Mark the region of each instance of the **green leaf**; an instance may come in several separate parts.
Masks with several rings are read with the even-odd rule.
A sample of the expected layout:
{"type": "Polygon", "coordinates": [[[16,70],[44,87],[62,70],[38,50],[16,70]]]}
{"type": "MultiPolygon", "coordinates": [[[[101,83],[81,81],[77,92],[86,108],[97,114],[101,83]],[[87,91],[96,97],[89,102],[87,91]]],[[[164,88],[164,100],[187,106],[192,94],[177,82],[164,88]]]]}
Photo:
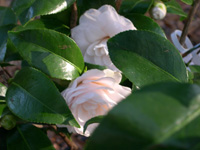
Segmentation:
{"type": "Polygon", "coordinates": [[[53,83],[46,75],[39,71],[35,69],[31,68],[24,68],[20,70],[12,81],[12,82],[8,89],[6,94],[6,98],[7,104],[10,110],[17,116],[22,119],[29,121],[38,123],[61,124],[68,124],[68,123],[74,126],[78,126],[78,125],[71,113],[64,99],[56,87],[53,83]]]}
{"type": "Polygon", "coordinates": [[[70,26],[71,14],[71,12],[72,8],[71,8],[73,6],[69,6],[71,7],[65,10],[58,13],[49,15],[45,15],[41,16],[41,19],[56,20],[57,20],[65,25],[70,26]]]}
{"type": "Polygon", "coordinates": [[[73,40],[67,36],[63,34],[56,32],[52,30],[42,29],[34,29],[30,30],[26,30],[18,32],[9,32],[9,37],[17,49],[17,50],[23,58],[25,60],[31,65],[37,68],[54,78],[62,79],[66,80],[70,80],[74,79],[79,76],[82,72],[84,68],[84,62],[82,54],[79,48],[73,40]]]}
{"type": "Polygon", "coordinates": [[[12,130],[7,137],[7,149],[10,150],[55,150],[52,144],[46,135],[39,129],[34,126],[33,126],[29,124],[23,124],[25,125],[21,125],[12,130]]]}
{"type": "Polygon", "coordinates": [[[12,29],[15,25],[7,25],[5,26],[1,26],[0,29],[0,61],[1,63],[4,59],[6,52],[7,47],[6,49],[8,35],[8,31],[12,29]]]}
{"type": "Polygon", "coordinates": [[[82,132],[85,132],[87,128],[90,124],[96,123],[100,123],[104,117],[105,116],[98,116],[94,117],[90,119],[85,123],[84,127],[84,131],[82,132]]]}
{"type": "Polygon", "coordinates": [[[175,83],[161,83],[157,84],[151,85],[133,93],[128,97],[120,103],[105,116],[101,123],[94,132],[87,145],[85,150],[107,150],[114,149],[119,150],[124,149],[128,150],[137,149],[135,150],[149,149],[154,147],[154,144],[158,144],[162,142],[178,131],[194,119],[199,116],[200,112],[200,87],[196,85],[175,83]]]}
{"type": "Polygon", "coordinates": [[[185,18],[187,17],[187,15],[183,10],[180,5],[176,0],[171,0],[165,3],[165,4],[167,8],[167,12],[170,13],[179,15],[185,18]]]}
{"type": "Polygon", "coordinates": [[[108,41],[108,47],[110,56],[112,61],[118,69],[122,71],[127,78],[136,85],[140,87],[145,85],[157,82],[166,81],[176,81],[187,82],[187,77],[186,68],[181,56],[177,49],[165,38],[157,34],[147,31],[126,31],[115,36],[108,41]]]}
{"type": "Polygon", "coordinates": [[[7,87],[1,83],[0,84],[0,96],[6,97],[5,96],[7,90],[7,87]]]}
{"type": "Polygon", "coordinates": [[[148,11],[151,6],[153,2],[152,0],[123,0],[122,5],[121,5],[119,13],[122,14],[127,15],[125,14],[132,13],[137,13],[144,14],[148,11]]]}
{"type": "Polygon", "coordinates": [[[180,0],[183,2],[189,5],[192,5],[193,4],[193,0],[180,0]]]}
{"type": "Polygon", "coordinates": [[[86,11],[92,8],[97,9],[99,9],[101,6],[106,4],[111,5],[114,7],[115,7],[115,0],[94,0],[96,1],[92,0],[77,0],[78,13],[80,17],[85,11],[86,11]]]}
{"type": "Polygon", "coordinates": [[[190,68],[190,69],[194,74],[194,72],[199,73],[200,73],[200,66],[196,65],[192,65],[188,67],[190,68]]]}
{"type": "Polygon", "coordinates": [[[14,13],[10,8],[6,7],[1,7],[0,5],[0,26],[3,26],[11,24],[15,24],[17,21],[16,17],[14,13]]]}
{"type": "Polygon", "coordinates": [[[4,103],[0,103],[0,117],[1,119],[4,115],[4,112],[6,108],[6,104],[4,103]]]}
{"type": "Polygon", "coordinates": [[[44,0],[15,0],[12,5],[12,7],[17,16],[19,16],[19,18],[22,24],[24,24],[34,17],[37,16],[41,15],[54,14],[59,12],[71,6],[70,5],[76,0],[52,0],[48,1],[44,0]]]}
{"type": "Polygon", "coordinates": [[[31,29],[46,29],[44,28],[50,29],[63,33],[67,35],[69,35],[70,31],[69,32],[69,27],[68,27],[57,20],[55,18],[54,20],[50,19],[40,19],[32,21],[31,21],[26,24],[27,25],[22,26],[18,26],[16,29],[16,31],[21,31],[31,29]]]}
{"type": "Polygon", "coordinates": [[[97,65],[95,64],[85,63],[86,67],[87,65],[87,70],[94,69],[96,69],[103,70],[107,68],[104,66],[97,65]]]}
{"type": "Polygon", "coordinates": [[[165,34],[161,27],[153,20],[150,18],[140,14],[129,14],[125,16],[127,18],[131,20],[136,28],[138,29],[136,30],[146,30],[151,31],[160,35],[166,38],[165,34]]]}
{"type": "Polygon", "coordinates": [[[199,144],[200,134],[200,117],[197,117],[183,128],[173,135],[167,140],[161,145],[163,145],[167,148],[168,147],[175,147],[176,149],[189,150],[195,150],[195,146],[196,148],[199,144]]]}

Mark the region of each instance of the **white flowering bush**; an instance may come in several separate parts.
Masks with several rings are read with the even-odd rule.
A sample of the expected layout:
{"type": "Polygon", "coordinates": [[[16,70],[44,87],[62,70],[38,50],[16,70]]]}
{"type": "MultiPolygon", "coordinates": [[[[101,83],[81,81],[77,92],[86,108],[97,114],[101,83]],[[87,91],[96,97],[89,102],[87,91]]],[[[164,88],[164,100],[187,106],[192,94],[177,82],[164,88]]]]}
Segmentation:
{"type": "MultiPolygon", "coordinates": [[[[159,6],[154,4],[159,1],[100,0],[50,0],[46,1],[36,0],[13,0],[11,7],[0,7],[0,129],[0,150],[24,150],[29,149],[38,150],[43,149],[47,150],[58,149],[49,139],[47,135],[50,130],[63,139],[67,144],[69,149],[106,150],[180,150],[199,149],[200,125],[200,88],[199,84],[200,66],[194,62],[199,62],[199,45],[193,46],[187,46],[187,53],[181,53],[169,40],[162,29],[153,19],[163,19],[167,12],[174,13],[183,17],[188,17],[175,0],[162,1],[162,12],[159,6]],[[74,140],[76,136],[85,138],[84,148],[77,145],[74,140]],[[18,65],[11,76],[9,67],[14,67],[15,63],[9,63],[18,60],[18,65]],[[191,60],[185,61],[186,57],[191,56],[191,60]],[[148,15],[153,11],[152,20],[148,15]]],[[[193,1],[182,1],[191,5],[193,1]]]]}

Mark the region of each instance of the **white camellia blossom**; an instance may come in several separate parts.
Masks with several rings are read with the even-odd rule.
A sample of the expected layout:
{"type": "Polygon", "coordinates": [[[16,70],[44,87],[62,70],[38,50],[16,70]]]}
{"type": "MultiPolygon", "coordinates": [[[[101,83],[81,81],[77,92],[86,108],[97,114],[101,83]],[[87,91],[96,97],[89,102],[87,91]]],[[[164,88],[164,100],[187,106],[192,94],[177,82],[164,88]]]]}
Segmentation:
{"type": "Polygon", "coordinates": [[[96,116],[103,115],[104,115],[119,102],[123,99],[124,99],[131,93],[131,89],[127,87],[122,86],[119,84],[121,80],[122,76],[119,72],[115,72],[109,69],[102,70],[93,69],[86,72],[81,76],[77,78],[72,82],[71,83],[67,89],[66,89],[61,93],[78,123],[80,124],[81,128],[71,127],[73,126],[67,126],[68,130],[71,132],[75,132],[86,136],[90,136],[90,135],[96,127],[98,125],[97,123],[89,125],[84,135],[83,132],[83,127],[86,122],[90,119],[96,116]]]}
{"type": "Polygon", "coordinates": [[[81,16],[79,21],[79,25],[75,27],[71,30],[71,33],[72,37],[80,48],[84,57],[85,62],[98,65],[106,66],[110,69],[114,70],[118,70],[111,61],[109,55],[107,44],[108,39],[121,32],[129,30],[137,30],[134,26],[131,21],[124,17],[119,15],[113,7],[109,5],[104,5],[97,10],[95,9],[91,9],[87,11],[81,16]]]}

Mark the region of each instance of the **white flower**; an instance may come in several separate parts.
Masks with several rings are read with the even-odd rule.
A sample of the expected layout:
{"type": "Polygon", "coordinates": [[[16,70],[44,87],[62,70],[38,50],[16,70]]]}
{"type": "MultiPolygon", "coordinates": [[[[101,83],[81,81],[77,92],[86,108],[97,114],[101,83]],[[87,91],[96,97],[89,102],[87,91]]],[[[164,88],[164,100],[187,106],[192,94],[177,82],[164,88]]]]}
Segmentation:
{"type": "Polygon", "coordinates": [[[124,17],[119,15],[113,7],[109,5],[104,5],[97,10],[95,9],[91,9],[87,11],[81,16],[79,21],[79,25],[72,29],[71,32],[72,37],[80,48],[84,57],[85,62],[86,62],[99,65],[106,66],[110,69],[114,70],[118,70],[111,61],[110,59],[108,50],[107,45],[107,40],[117,34],[124,31],[129,30],[137,30],[134,26],[131,21],[124,17]]]}
{"type": "MultiPolygon", "coordinates": [[[[61,93],[78,123],[80,124],[81,128],[71,127],[72,126],[67,126],[69,131],[72,132],[76,131],[75,132],[83,135],[83,127],[86,122],[87,121],[95,116],[104,115],[114,106],[120,101],[125,98],[131,93],[131,89],[130,88],[119,85],[119,84],[121,80],[121,75],[119,72],[115,72],[109,69],[102,70],[93,69],[86,72],[81,76],[77,78],[70,84],[68,88],[61,93]]],[[[99,124],[93,124],[89,125],[84,135],[89,136],[96,127],[99,124]]]]}

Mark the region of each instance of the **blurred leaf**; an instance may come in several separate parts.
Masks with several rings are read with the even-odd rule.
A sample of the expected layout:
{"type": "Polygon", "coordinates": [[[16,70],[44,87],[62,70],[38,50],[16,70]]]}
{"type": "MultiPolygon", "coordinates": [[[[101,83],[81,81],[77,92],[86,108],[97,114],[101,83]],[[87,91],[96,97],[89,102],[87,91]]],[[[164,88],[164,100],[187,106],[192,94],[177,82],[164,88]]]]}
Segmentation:
{"type": "Polygon", "coordinates": [[[137,149],[135,150],[143,149],[148,150],[153,149],[154,145],[152,144],[158,144],[162,142],[168,138],[172,135],[176,133],[189,123],[195,119],[200,113],[200,87],[196,85],[175,83],[160,83],[148,86],[147,86],[140,90],[135,92],[120,103],[105,116],[101,123],[94,132],[92,136],[89,140],[89,142],[86,146],[86,150],[103,150],[109,150],[113,149],[118,150],[124,149],[128,150],[137,149]]]}
{"type": "Polygon", "coordinates": [[[165,34],[161,27],[153,20],[150,18],[140,14],[129,14],[125,16],[127,18],[131,20],[136,28],[138,29],[136,30],[146,30],[151,31],[160,35],[166,38],[165,34]]]}
{"type": "Polygon", "coordinates": [[[147,84],[164,81],[176,81],[187,82],[187,77],[186,68],[181,56],[177,49],[165,38],[157,34],[147,31],[126,31],[115,36],[108,41],[108,47],[110,56],[112,61],[118,69],[122,71],[127,78],[137,86],[141,87],[147,84]]]}
{"type": "Polygon", "coordinates": [[[55,149],[50,141],[46,135],[39,129],[34,126],[33,126],[29,124],[26,124],[18,126],[15,129],[11,130],[8,136],[7,137],[7,149],[10,150],[55,150],[55,149]]]}
{"type": "MultiPolygon", "coordinates": [[[[168,148],[168,150],[171,150],[172,147],[177,149],[186,150],[195,150],[195,147],[199,146],[200,136],[200,117],[197,117],[183,128],[176,133],[163,143],[163,147],[167,147],[164,150],[168,148]]],[[[160,148],[156,149],[154,150],[160,150],[158,149],[160,148]]],[[[196,150],[198,150],[197,148],[196,150]]]]}
{"type": "Polygon", "coordinates": [[[54,14],[59,12],[71,6],[70,5],[76,0],[48,0],[50,1],[42,0],[15,0],[12,5],[12,7],[17,16],[19,16],[19,20],[20,20],[22,24],[24,24],[34,17],[37,16],[41,15],[54,14]]]}
{"type": "Polygon", "coordinates": [[[189,5],[192,5],[193,4],[193,0],[180,0],[183,2],[189,5]]]}
{"type": "Polygon", "coordinates": [[[0,5],[0,26],[3,26],[11,24],[15,24],[17,21],[16,17],[14,13],[10,8],[6,7],[1,7],[0,5]]]}
{"type": "Polygon", "coordinates": [[[17,116],[22,119],[29,121],[38,123],[61,124],[68,124],[68,123],[74,126],[78,126],[77,122],[76,122],[71,113],[64,99],[56,87],[53,83],[46,75],[39,71],[35,69],[31,68],[24,68],[20,70],[12,81],[11,85],[10,85],[6,94],[6,98],[7,104],[10,110],[17,116]]]}
{"type": "Polygon", "coordinates": [[[69,32],[69,27],[68,27],[57,20],[53,19],[55,20],[47,19],[40,19],[32,21],[31,21],[26,24],[27,25],[22,26],[18,26],[16,29],[16,31],[21,31],[31,29],[46,29],[44,28],[50,29],[63,33],[67,35],[69,35],[70,31],[69,32]]]}
{"type": "Polygon", "coordinates": [[[30,30],[26,30],[18,32],[9,32],[9,37],[17,49],[17,50],[23,58],[25,60],[31,65],[37,68],[54,78],[62,79],[66,80],[70,80],[74,79],[79,76],[82,72],[84,68],[84,63],[82,54],[79,48],[73,40],[67,36],[63,34],[56,32],[52,30],[42,29],[34,29],[30,30]]]}
{"type": "Polygon", "coordinates": [[[5,26],[1,26],[0,29],[0,61],[1,63],[4,59],[6,51],[7,47],[6,49],[8,35],[8,31],[12,29],[15,25],[7,25],[5,26]]]}
{"type": "Polygon", "coordinates": [[[94,117],[90,119],[85,123],[84,127],[84,131],[82,132],[85,132],[87,128],[90,124],[96,123],[100,123],[104,117],[105,116],[98,116],[94,117]]]}
{"type": "Polygon", "coordinates": [[[120,8],[120,12],[118,13],[122,14],[127,15],[125,14],[132,13],[137,13],[144,14],[148,11],[151,6],[153,2],[152,0],[123,0],[122,4],[120,8]]]}
{"type": "Polygon", "coordinates": [[[92,8],[97,9],[99,9],[101,6],[106,4],[111,5],[114,7],[115,7],[115,0],[77,0],[78,13],[80,17],[85,11],[86,11],[92,8]]]}
{"type": "Polygon", "coordinates": [[[196,71],[194,74],[193,83],[200,84],[200,72],[197,73],[196,71]]]}
{"type": "Polygon", "coordinates": [[[3,116],[4,111],[6,107],[6,103],[0,103],[0,118],[4,117],[3,116]]]}
{"type": "Polygon", "coordinates": [[[180,5],[176,0],[171,0],[165,3],[165,4],[167,8],[167,12],[170,13],[179,15],[186,18],[187,16],[187,15],[183,10],[180,5]]]}
{"type": "Polygon", "coordinates": [[[195,72],[200,73],[200,66],[196,65],[193,65],[189,66],[190,70],[194,73],[195,72]]]}

